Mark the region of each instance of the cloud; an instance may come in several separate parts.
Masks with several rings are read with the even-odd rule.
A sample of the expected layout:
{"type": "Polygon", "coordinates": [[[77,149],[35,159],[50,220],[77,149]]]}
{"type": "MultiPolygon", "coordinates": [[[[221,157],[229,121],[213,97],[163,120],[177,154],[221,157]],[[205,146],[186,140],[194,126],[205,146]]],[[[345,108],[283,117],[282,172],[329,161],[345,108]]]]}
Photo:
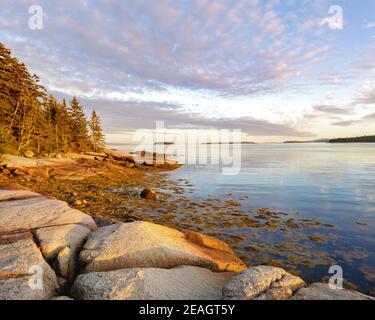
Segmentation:
{"type": "Polygon", "coordinates": [[[108,133],[122,133],[138,129],[154,129],[157,121],[164,121],[166,126],[175,129],[199,128],[206,129],[238,129],[253,136],[279,136],[310,137],[314,134],[303,130],[299,130],[287,124],[281,124],[273,123],[269,121],[256,119],[251,117],[229,118],[212,118],[199,113],[189,113],[185,112],[183,106],[179,105],[164,103],[137,101],[116,101],[81,99],[82,103],[86,107],[86,111],[91,112],[94,108],[100,115],[105,114],[102,120],[104,130],[108,133]]]}
{"type": "Polygon", "coordinates": [[[354,100],[354,104],[359,104],[368,105],[375,104],[375,93],[374,89],[370,89],[372,90],[365,90],[359,93],[358,97],[354,100]]]}
{"type": "MultiPolygon", "coordinates": [[[[204,127],[237,128],[254,135],[308,136],[312,134],[289,123],[292,116],[287,114],[281,124],[251,117],[218,118],[213,111],[209,116],[203,114],[203,106],[197,102],[197,109],[202,112],[186,112],[190,106],[177,104],[172,94],[194,92],[198,96],[212,97],[214,107],[216,98],[232,102],[242,99],[259,99],[262,103],[260,107],[280,109],[280,114],[291,112],[283,109],[288,104],[278,99],[277,93],[292,98],[307,93],[303,101],[323,101],[319,99],[309,100],[310,88],[314,92],[317,86],[341,86],[353,80],[374,61],[372,56],[361,65],[362,69],[354,72],[349,68],[340,68],[339,72],[333,66],[321,64],[335,61],[341,47],[337,45],[337,33],[318,24],[327,14],[328,0],[304,1],[301,6],[297,1],[219,0],[197,0],[185,1],[163,0],[154,1],[144,0],[106,0],[98,1],[76,0],[56,1],[38,0],[45,13],[44,29],[39,31],[28,30],[28,6],[34,4],[34,0],[3,0],[0,15],[1,41],[13,50],[14,54],[27,64],[32,72],[39,74],[45,87],[61,96],[77,95],[90,108],[96,108],[101,112],[106,131],[115,132],[126,129],[153,128],[156,119],[165,120],[171,126],[184,127],[195,126],[204,127]],[[168,97],[163,101],[152,98],[156,95],[168,97]],[[132,99],[135,95],[139,100],[143,94],[144,102],[132,99]],[[270,105],[261,100],[270,97],[270,105]],[[120,95],[127,98],[122,102],[118,101],[120,95]]],[[[331,105],[316,105],[310,119],[323,118],[334,122],[337,116],[352,114],[352,110],[331,105]]],[[[373,91],[358,98],[358,103],[371,104],[374,100],[373,91]]],[[[235,115],[237,105],[229,105],[235,115]]],[[[255,102],[249,108],[258,107],[255,102]]],[[[269,115],[265,110],[263,115],[269,115]]]]}
{"type": "Polygon", "coordinates": [[[350,126],[354,125],[359,124],[370,121],[375,120],[375,113],[371,113],[367,115],[362,117],[361,119],[355,119],[339,121],[332,123],[332,125],[339,126],[350,126]]]}
{"type": "MultiPolygon", "coordinates": [[[[4,6],[8,9],[6,14],[0,13],[0,19],[7,42],[33,69],[38,71],[48,86],[69,92],[75,87],[92,91],[105,89],[122,91],[163,90],[168,87],[176,87],[191,90],[209,90],[225,95],[253,95],[274,92],[285,88],[298,71],[305,70],[308,63],[313,62],[329,50],[328,41],[314,35],[314,28],[303,28],[311,40],[308,46],[298,34],[298,26],[305,23],[305,10],[294,8],[293,15],[284,15],[277,0],[266,4],[259,1],[197,0],[186,2],[168,0],[152,1],[120,1],[90,2],[82,0],[70,0],[62,2],[39,1],[44,9],[46,18],[44,30],[36,32],[27,29],[27,8],[33,1],[14,1],[6,0],[4,6]],[[9,28],[9,23],[16,25],[9,28]]],[[[311,15],[318,15],[315,6],[311,5],[311,15]]]]}
{"type": "Polygon", "coordinates": [[[370,29],[375,28],[375,22],[366,21],[364,27],[368,29],[370,29]]]}
{"type": "Polygon", "coordinates": [[[361,121],[363,120],[346,120],[344,121],[340,121],[332,123],[332,125],[337,126],[341,126],[345,127],[355,125],[363,122],[361,121]]]}
{"type": "Polygon", "coordinates": [[[331,105],[316,105],[312,107],[314,108],[313,109],[318,112],[332,114],[344,115],[345,114],[352,114],[353,112],[353,110],[351,109],[339,107],[331,105]]]}
{"type": "Polygon", "coordinates": [[[372,114],[369,114],[363,117],[364,120],[375,120],[375,113],[370,113],[372,114]]]}

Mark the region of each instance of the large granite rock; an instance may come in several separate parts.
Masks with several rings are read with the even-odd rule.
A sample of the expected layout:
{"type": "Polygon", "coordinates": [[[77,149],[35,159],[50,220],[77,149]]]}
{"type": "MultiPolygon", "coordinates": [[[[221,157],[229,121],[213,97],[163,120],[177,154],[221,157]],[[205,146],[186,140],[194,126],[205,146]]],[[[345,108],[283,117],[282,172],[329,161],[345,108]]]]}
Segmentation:
{"type": "Polygon", "coordinates": [[[73,280],[77,269],[78,254],[84,242],[91,231],[96,230],[96,225],[93,219],[89,216],[77,210],[70,208],[65,202],[49,199],[27,190],[0,190],[0,243],[11,243],[21,239],[32,239],[31,230],[38,241],[41,250],[46,260],[56,271],[58,283],[62,289],[73,280]]]}
{"type": "Polygon", "coordinates": [[[303,288],[297,291],[297,292],[292,298],[292,300],[375,300],[374,298],[360,293],[355,291],[344,289],[331,289],[328,284],[320,283],[314,283],[307,287],[308,288],[303,288]]]}
{"type": "Polygon", "coordinates": [[[96,158],[96,156],[87,154],[88,153],[82,154],[84,153],[65,153],[63,157],[66,159],[75,160],[81,159],[86,160],[95,160],[96,158]]]}
{"type": "Polygon", "coordinates": [[[8,201],[25,199],[39,197],[41,197],[41,195],[27,190],[10,190],[0,189],[0,201],[8,201]]]}
{"type": "Polygon", "coordinates": [[[296,290],[300,289],[305,285],[303,280],[300,278],[289,274],[283,269],[270,266],[257,266],[241,272],[230,280],[223,289],[223,293],[224,299],[243,300],[251,300],[255,299],[264,300],[285,300],[290,298],[296,290]]]}
{"type": "Polygon", "coordinates": [[[0,202],[0,234],[9,233],[15,233],[39,228],[71,224],[80,224],[86,226],[92,230],[96,230],[96,225],[93,219],[80,211],[70,208],[65,202],[41,197],[22,200],[0,202]]]}
{"type": "Polygon", "coordinates": [[[73,225],[68,225],[53,227],[43,228],[36,230],[35,235],[39,242],[41,251],[46,259],[54,268],[58,276],[64,279],[69,283],[75,276],[77,268],[76,261],[80,250],[91,231],[88,227],[81,225],[73,225]]]}
{"type": "Polygon", "coordinates": [[[51,159],[38,159],[37,162],[38,167],[53,167],[51,168],[63,166],[68,166],[72,165],[73,166],[77,164],[77,162],[76,161],[72,159],[62,158],[55,158],[51,159]]]}
{"type": "Polygon", "coordinates": [[[205,245],[188,240],[182,232],[162,226],[146,222],[134,222],[125,224],[121,223],[112,225],[98,229],[95,233],[91,234],[83,249],[80,254],[80,261],[85,267],[84,272],[103,271],[107,271],[128,268],[171,268],[181,265],[189,265],[207,268],[213,271],[240,271],[246,268],[245,264],[229,249],[222,245],[223,251],[209,246],[209,242],[205,245]]]}
{"type": "Polygon", "coordinates": [[[39,166],[37,160],[31,159],[29,158],[16,156],[7,154],[2,154],[4,155],[0,155],[0,166],[3,166],[9,169],[26,168],[35,167],[39,166]]]}
{"type": "Polygon", "coordinates": [[[80,275],[77,278],[72,289],[72,296],[77,299],[88,300],[191,300],[217,300],[222,298],[222,288],[225,284],[233,275],[232,273],[214,273],[209,270],[197,267],[187,266],[172,269],[140,268],[119,270],[107,272],[97,272],[80,275]]]}
{"type": "Polygon", "coordinates": [[[185,238],[190,241],[199,245],[200,245],[218,250],[234,254],[234,253],[228,244],[216,238],[208,236],[204,234],[198,232],[192,231],[186,231],[185,234],[185,238]]]}
{"type": "Polygon", "coordinates": [[[118,161],[125,161],[134,162],[137,157],[137,156],[128,152],[120,151],[119,150],[105,149],[104,151],[109,157],[114,159],[118,161]]]}
{"type": "Polygon", "coordinates": [[[0,244],[0,300],[26,300],[49,299],[55,295],[55,291],[58,287],[56,276],[54,272],[44,259],[40,251],[32,239],[23,239],[12,243],[0,244]],[[41,286],[39,286],[37,281],[34,281],[36,271],[40,272],[41,277],[40,282],[41,286]]]}
{"type": "Polygon", "coordinates": [[[107,154],[104,152],[85,152],[85,155],[93,156],[96,157],[103,158],[107,157],[107,154]]]}

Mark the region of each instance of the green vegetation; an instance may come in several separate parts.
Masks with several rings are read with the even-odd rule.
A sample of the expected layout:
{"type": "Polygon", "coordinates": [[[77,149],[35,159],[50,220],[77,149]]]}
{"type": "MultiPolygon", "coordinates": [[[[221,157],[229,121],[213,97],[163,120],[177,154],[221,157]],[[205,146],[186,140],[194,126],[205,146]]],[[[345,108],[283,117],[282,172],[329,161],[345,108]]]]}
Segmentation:
{"type": "Polygon", "coordinates": [[[11,55],[11,51],[0,42],[0,153],[21,153],[26,150],[30,150],[37,154],[53,152],[84,151],[97,151],[104,147],[105,141],[98,115],[94,111],[89,122],[78,99],[74,97],[68,107],[65,100],[61,104],[53,95],[48,95],[45,88],[39,84],[38,76],[30,74],[26,66],[11,55]]]}
{"type": "Polygon", "coordinates": [[[375,143],[375,137],[374,135],[372,136],[365,136],[348,138],[344,138],[332,139],[327,142],[332,143],[375,143]]]}
{"type": "Polygon", "coordinates": [[[92,113],[91,118],[89,124],[91,132],[91,143],[95,151],[100,151],[105,145],[105,138],[101,128],[101,121],[94,109],[92,113]]]}

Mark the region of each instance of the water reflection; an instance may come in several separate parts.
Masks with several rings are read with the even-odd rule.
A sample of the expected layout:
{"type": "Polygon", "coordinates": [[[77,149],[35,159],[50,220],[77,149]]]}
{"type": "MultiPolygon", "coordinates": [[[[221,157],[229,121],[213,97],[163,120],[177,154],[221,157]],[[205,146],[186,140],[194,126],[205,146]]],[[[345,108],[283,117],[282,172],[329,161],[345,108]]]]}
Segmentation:
{"type": "MultiPolygon", "coordinates": [[[[362,270],[374,270],[375,264],[375,144],[328,144],[242,145],[242,164],[241,173],[236,176],[223,176],[221,165],[186,165],[171,175],[191,180],[195,187],[189,197],[202,200],[211,197],[241,199],[245,195],[250,197],[241,203],[250,208],[265,208],[284,211],[302,218],[316,218],[335,225],[334,236],[327,244],[318,246],[320,251],[326,254],[336,262],[345,265],[346,277],[368,292],[374,290],[374,278],[362,270]]],[[[256,241],[252,239],[242,244],[244,246],[255,242],[270,245],[291,239],[277,232],[263,232],[256,241]]],[[[324,276],[324,268],[316,264],[312,269],[301,266],[302,274],[313,281],[319,281],[318,276],[324,276]]],[[[258,262],[275,257],[275,253],[268,257],[258,254],[254,257],[258,262]]],[[[312,249],[317,245],[309,243],[312,249]]],[[[299,239],[296,243],[302,243],[299,239]]],[[[284,256],[279,258],[286,260],[284,256]]]]}

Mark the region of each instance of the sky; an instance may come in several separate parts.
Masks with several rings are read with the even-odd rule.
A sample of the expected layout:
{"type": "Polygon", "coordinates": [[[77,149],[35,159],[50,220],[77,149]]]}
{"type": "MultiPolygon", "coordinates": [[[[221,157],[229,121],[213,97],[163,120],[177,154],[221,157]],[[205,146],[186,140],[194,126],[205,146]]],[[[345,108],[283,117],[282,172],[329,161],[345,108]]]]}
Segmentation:
{"type": "Polygon", "coordinates": [[[189,129],[213,130],[218,129],[242,130],[243,140],[258,142],[274,142],[288,140],[307,140],[375,134],[375,1],[371,0],[318,0],[314,1],[300,0],[214,0],[122,0],[76,0],[56,1],[0,0],[0,40],[34,73],[39,75],[44,86],[60,99],[78,96],[88,113],[94,108],[101,117],[108,143],[128,143],[139,130],[153,131],[156,121],[163,121],[170,132],[182,132],[189,129]],[[31,5],[38,5],[42,10],[42,29],[30,28],[30,18],[35,18],[35,11],[29,12],[31,5]]]}

